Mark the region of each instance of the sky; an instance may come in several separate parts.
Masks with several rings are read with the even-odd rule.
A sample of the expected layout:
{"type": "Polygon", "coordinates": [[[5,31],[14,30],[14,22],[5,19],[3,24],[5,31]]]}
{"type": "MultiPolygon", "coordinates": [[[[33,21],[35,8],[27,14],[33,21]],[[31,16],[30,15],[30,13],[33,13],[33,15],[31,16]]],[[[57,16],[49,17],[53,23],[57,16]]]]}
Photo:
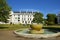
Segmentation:
{"type": "Polygon", "coordinates": [[[30,10],[34,9],[32,10],[37,10],[41,12],[42,14],[43,12],[43,14],[46,19],[46,15],[49,13],[51,13],[58,14],[58,13],[60,10],[60,0],[7,0],[8,5],[12,8],[12,11],[20,11],[22,9],[32,9],[30,10]]]}

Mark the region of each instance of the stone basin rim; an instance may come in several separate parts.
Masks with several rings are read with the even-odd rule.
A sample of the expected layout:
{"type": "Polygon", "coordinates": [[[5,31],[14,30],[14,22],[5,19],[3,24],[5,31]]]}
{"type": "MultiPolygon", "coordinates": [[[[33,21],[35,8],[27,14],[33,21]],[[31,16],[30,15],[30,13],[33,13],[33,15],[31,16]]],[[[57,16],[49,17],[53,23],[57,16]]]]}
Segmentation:
{"type": "Polygon", "coordinates": [[[20,29],[16,30],[13,32],[19,36],[30,38],[47,38],[52,37],[56,37],[60,35],[60,32],[55,33],[51,34],[23,34],[16,31],[20,30],[24,30],[23,29],[20,29]]]}

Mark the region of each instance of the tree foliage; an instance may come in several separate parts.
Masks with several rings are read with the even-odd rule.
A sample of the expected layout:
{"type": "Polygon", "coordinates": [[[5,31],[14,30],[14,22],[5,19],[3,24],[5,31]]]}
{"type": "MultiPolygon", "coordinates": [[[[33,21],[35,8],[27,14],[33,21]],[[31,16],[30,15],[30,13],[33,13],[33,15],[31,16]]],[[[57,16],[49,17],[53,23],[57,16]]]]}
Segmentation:
{"type": "Polygon", "coordinates": [[[56,14],[47,14],[47,24],[55,24],[56,14]]]}
{"type": "Polygon", "coordinates": [[[9,17],[10,12],[9,14],[9,12],[11,9],[7,3],[6,0],[0,0],[0,21],[3,22],[7,22],[9,20],[7,20],[9,17]]]}
{"type": "Polygon", "coordinates": [[[43,14],[39,12],[40,13],[36,12],[34,16],[33,21],[35,23],[42,23],[43,19],[43,14]]]}

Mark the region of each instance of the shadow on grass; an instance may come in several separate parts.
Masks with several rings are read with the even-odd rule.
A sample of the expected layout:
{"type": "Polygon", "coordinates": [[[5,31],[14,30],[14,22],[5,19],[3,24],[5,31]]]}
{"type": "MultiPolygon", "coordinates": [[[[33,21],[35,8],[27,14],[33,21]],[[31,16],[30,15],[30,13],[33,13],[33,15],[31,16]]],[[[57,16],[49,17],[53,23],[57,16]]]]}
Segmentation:
{"type": "Polygon", "coordinates": [[[8,27],[0,27],[0,29],[6,29],[10,27],[8,27]]]}
{"type": "Polygon", "coordinates": [[[43,27],[43,29],[48,29],[50,31],[56,32],[60,32],[60,28],[50,27],[43,27]]]}

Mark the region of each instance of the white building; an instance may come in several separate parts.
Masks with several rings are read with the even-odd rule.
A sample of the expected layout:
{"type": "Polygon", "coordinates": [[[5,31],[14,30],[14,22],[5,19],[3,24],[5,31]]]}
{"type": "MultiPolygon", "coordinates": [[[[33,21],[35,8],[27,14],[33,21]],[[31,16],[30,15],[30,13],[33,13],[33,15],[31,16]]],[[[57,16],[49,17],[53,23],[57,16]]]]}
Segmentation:
{"type": "Polygon", "coordinates": [[[15,12],[11,11],[9,23],[18,24],[18,23],[25,24],[31,24],[34,17],[33,15],[37,12],[35,12],[31,11],[33,12],[29,11],[31,12],[27,11],[25,11],[15,12]]]}
{"type": "Polygon", "coordinates": [[[60,12],[57,16],[57,19],[59,25],[60,23],[60,12]]]}

